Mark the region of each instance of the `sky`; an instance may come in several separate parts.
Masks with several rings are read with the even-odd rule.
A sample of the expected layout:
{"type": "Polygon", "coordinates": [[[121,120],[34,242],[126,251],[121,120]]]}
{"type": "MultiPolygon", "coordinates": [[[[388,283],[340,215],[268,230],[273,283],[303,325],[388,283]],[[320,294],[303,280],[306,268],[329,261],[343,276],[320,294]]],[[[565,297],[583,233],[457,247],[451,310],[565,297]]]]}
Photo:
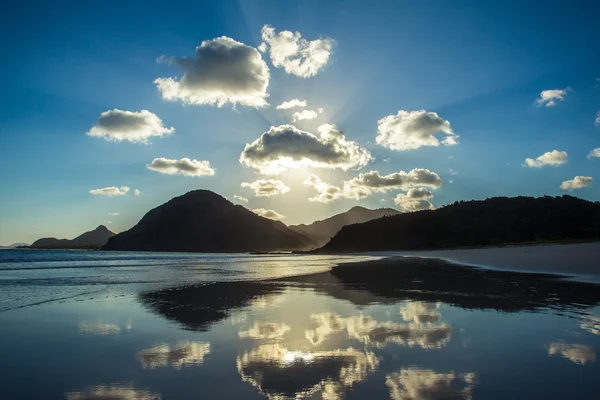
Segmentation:
{"type": "Polygon", "coordinates": [[[148,210],[193,189],[209,189],[259,214],[291,224],[309,223],[359,205],[371,208],[392,207],[406,212],[443,206],[457,201],[502,196],[574,195],[589,200],[600,201],[600,98],[599,5],[594,2],[503,2],[429,1],[219,1],[175,2],[14,2],[0,14],[0,34],[4,38],[0,80],[4,95],[0,99],[0,245],[46,237],[72,238],[103,223],[116,233],[131,228],[148,210]]]}

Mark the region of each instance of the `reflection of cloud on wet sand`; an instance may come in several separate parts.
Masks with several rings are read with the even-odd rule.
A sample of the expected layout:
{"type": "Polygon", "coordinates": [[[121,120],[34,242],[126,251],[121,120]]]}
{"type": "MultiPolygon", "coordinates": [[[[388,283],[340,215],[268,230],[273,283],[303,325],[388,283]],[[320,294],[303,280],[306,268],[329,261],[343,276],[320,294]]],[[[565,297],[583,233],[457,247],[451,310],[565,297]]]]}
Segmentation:
{"type": "Polygon", "coordinates": [[[290,351],[280,344],[266,344],[248,352],[237,358],[237,367],[243,381],[247,381],[256,387],[270,399],[302,398],[321,391],[330,398],[339,398],[345,390],[351,387],[355,383],[366,379],[367,375],[374,372],[380,363],[373,353],[359,351],[353,348],[314,352],[290,351]]]}
{"type": "Polygon", "coordinates": [[[140,351],[136,357],[141,361],[143,368],[148,368],[152,369],[162,367],[167,367],[171,364],[174,369],[181,369],[182,366],[186,366],[202,365],[204,358],[210,351],[210,347],[209,343],[201,342],[182,342],[173,346],[162,344],[149,349],[140,351]]]}
{"type": "Polygon", "coordinates": [[[69,400],[156,400],[160,400],[161,396],[144,389],[136,389],[130,385],[118,385],[102,385],[88,388],[83,391],[66,393],[66,399],[69,400]]]}
{"type": "Polygon", "coordinates": [[[79,333],[83,335],[94,336],[102,336],[115,335],[120,333],[121,329],[117,324],[109,323],[111,324],[103,323],[98,323],[80,322],[78,325],[78,329],[79,333]]]}
{"type": "Polygon", "coordinates": [[[425,325],[438,323],[441,318],[441,314],[436,310],[440,308],[440,303],[430,303],[418,301],[409,301],[400,309],[400,313],[403,319],[408,322],[413,322],[417,324],[425,325]]]}
{"type": "Polygon", "coordinates": [[[561,356],[576,364],[584,365],[595,361],[596,357],[595,351],[592,347],[578,344],[556,343],[550,343],[547,349],[550,356],[557,355],[561,356]]]}
{"type": "Polygon", "coordinates": [[[321,344],[329,335],[344,332],[350,337],[358,340],[367,345],[382,347],[389,343],[393,343],[410,346],[418,346],[429,349],[440,348],[447,344],[451,337],[452,328],[446,324],[425,326],[413,323],[405,324],[398,324],[391,322],[378,322],[368,316],[357,316],[344,318],[334,313],[311,314],[311,319],[317,324],[317,328],[305,332],[306,338],[314,345],[321,344]]]}
{"type": "Polygon", "coordinates": [[[253,326],[249,329],[245,331],[239,331],[239,338],[247,338],[260,340],[271,339],[278,339],[283,337],[291,328],[287,325],[283,323],[269,322],[255,322],[253,326]]]}
{"type": "Polygon", "coordinates": [[[284,296],[277,294],[272,295],[267,295],[254,298],[249,302],[249,307],[254,310],[259,309],[264,309],[268,307],[272,307],[280,303],[284,300],[284,296]]]}
{"type": "Polygon", "coordinates": [[[466,400],[471,399],[475,377],[475,373],[459,374],[453,372],[445,373],[437,373],[433,370],[421,369],[404,369],[386,376],[386,384],[389,390],[391,399],[396,400],[450,399],[461,400],[466,400]]]}
{"type": "Polygon", "coordinates": [[[600,317],[599,317],[592,316],[582,317],[581,328],[586,330],[593,334],[598,335],[600,335],[600,317]]]}

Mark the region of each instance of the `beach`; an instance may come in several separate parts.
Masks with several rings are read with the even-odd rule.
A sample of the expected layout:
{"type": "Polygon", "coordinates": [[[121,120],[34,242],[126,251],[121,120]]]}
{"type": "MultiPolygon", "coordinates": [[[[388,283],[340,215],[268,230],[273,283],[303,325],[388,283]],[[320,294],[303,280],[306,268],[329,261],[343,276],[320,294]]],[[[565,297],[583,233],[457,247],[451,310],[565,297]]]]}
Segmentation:
{"type": "MultiPolygon", "coordinates": [[[[412,398],[503,399],[508,397],[551,398],[592,398],[599,369],[596,358],[600,345],[600,286],[555,275],[478,268],[433,258],[411,257],[375,257],[353,260],[316,259],[305,256],[246,256],[232,260],[224,256],[145,254],[145,260],[120,259],[121,267],[115,267],[116,254],[111,261],[96,259],[93,267],[46,270],[44,281],[17,284],[24,296],[38,284],[50,291],[65,285],[62,292],[75,294],[87,282],[86,294],[0,312],[3,340],[0,344],[1,399],[88,399],[111,398],[128,399],[317,398],[412,398]],[[251,277],[231,272],[244,270],[243,262],[260,261],[270,273],[251,277]],[[146,275],[145,269],[168,269],[153,275],[146,275]],[[295,266],[304,274],[281,273],[295,266]],[[190,279],[204,271],[210,279],[190,279]],[[97,267],[104,262],[114,266],[97,267]]],[[[10,288],[9,270],[0,274],[4,288],[10,288]]]]}

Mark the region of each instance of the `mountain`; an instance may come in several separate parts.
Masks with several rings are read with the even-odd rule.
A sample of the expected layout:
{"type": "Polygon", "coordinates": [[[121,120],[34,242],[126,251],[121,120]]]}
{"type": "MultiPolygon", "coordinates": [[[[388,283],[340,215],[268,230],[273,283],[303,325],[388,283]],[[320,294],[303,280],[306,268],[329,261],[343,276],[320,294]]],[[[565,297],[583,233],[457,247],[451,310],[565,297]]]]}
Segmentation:
{"type": "Polygon", "coordinates": [[[289,228],[299,233],[309,237],[315,241],[321,246],[325,244],[343,227],[347,225],[365,222],[385,216],[400,214],[400,212],[391,208],[369,209],[360,206],[356,206],[345,212],[338,214],[323,220],[316,221],[308,225],[303,224],[297,225],[290,225],[289,228]]]}
{"type": "Polygon", "coordinates": [[[116,235],[103,225],[99,225],[96,229],[84,233],[71,240],[67,239],[47,238],[42,238],[37,240],[29,247],[34,248],[55,249],[59,248],[63,249],[92,248],[100,248],[106,244],[110,237],[116,235]]]}
{"type": "Polygon", "coordinates": [[[259,216],[239,205],[235,205],[216,193],[206,190],[191,191],[149,211],[134,227],[111,238],[103,249],[108,250],[168,251],[213,252],[254,252],[307,249],[316,247],[316,243],[305,236],[291,230],[285,224],[259,216]]]}
{"type": "Polygon", "coordinates": [[[567,195],[560,197],[545,196],[540,198],[524,197],[507,198],[497,197],[479,201],[461,201],[439,209],[406,213],[343,227],[320,251],[327,252],[414,250],[524,243],[569,240],[587,240],[600,239],[600,202],[595,203],[567,195]]]}
{"type": "Polygon", "coordinates": [[[0,246],[0,249],[14,249],[20,247],[25,247],[29,245],[26,243],[13,243],[13,244],[6,246],[0,246]]]}

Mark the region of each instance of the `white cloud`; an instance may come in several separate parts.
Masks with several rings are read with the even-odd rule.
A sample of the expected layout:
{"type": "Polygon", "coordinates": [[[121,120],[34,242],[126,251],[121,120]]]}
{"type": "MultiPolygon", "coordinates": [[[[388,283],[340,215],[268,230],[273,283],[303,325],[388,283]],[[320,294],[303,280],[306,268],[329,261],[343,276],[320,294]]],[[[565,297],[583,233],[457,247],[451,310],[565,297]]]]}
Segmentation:
{"type": "Polygon", "coordinates": [[[276,109],[281,110],[285,110],[298,107],[298,108],[307,106],[307,100],[291,99],[293,100],[285,101],[276,107],[276,109]]]}
{"type": "Polygon", "coordinates": [[[107,214],[110,216],[120,216],[120,213],[116,212],[112,212],[107,214]]]}
{"type": "Polygon", "coordinates": [[[596,126],[600,126],[600,111],[598,111],[596,115],[595,124],[596,126]]]}
{"type": "Polygon", "coordinates": [[[135,189],[134,191],[134,195],[136,196],[140,196],[141,195],[141,191],[139,189],[135,189]]]}
{"type": "Polygon", "coordinates": [[[571,191],[587,187],[591,185],[593,181],[593,177],[577,176],[571,180],[563,181],[560,187],[562,190],[566,190],[571,191]]]}
{"type": "Polygon", "coordinates": [[[438,323],[441,318],[441,315],[438,311],[440,307],[441,303],[430,303],[418,301],[407,301],[404,306],[401,306],[400,313],[404,321],[415,323],[421,325],[430,325],[438,323]]]}
{"type": "Polygon", "coordinates": [[[318,117],[318,113],[313,110],[301,110],[303,111],[298,111],[293,113],[293,117],[294,121],[303,120],[310,120],[314,119],[318,117]]]}
{"type": "Polygon", "coordinates": [[[450,125],[450,122],[439,117],[437,113],[433,112],[428,112],[424,110],[412,111],[399,110],[396,115],[390,115],[383,118],[378,121],[378,134],[376,138],[376,143],[394,150],[410,150],[417,149],[423,146],[439,146],[440,143],[446,146],[456,145],[458,136],[454,132],[450,125]],[[440,133],[446,136],[440,141],[435,135],[440,133]]]}
{"type": "Polygon", "coordinates": [[[249,188],[254,190],[255,196],[260,197],[268,197],[276,195],[284,194],[290,191],[290,188],[285,185],[282,181],[270,179],[266,180],[261,179],[250,183],[246,182],[241,183],[241,187],[245,188],[249,188]]]}
{"type": "Polygon", "coordinates": [[[313,134],[299,129],[292,125],[273,126],[259,138],[252,143],[246,145],[240,156],[240,162],[247,167],[258,169],[261,174],[276,175],[290,168],[310,167],[340,169],[345,170],[363,168],[372,158],[370,152],[362,147],[356,142],[347,140],[344,135],[335,125],[323,124],[318,129],[319,133],[318,137],[313,134]]]}
{"type": "Polygon", "coordinates": [[[245,203],[248,203],[249,200],[246,198],[238,195],[234,195],[233,198],[245,203]]]}
{"type": "Polygon", "coordinates": [[[563,151],[553,150],[553,151],[545,153],[535,159],[529,158],[525,159],[525,166],[533,168],[538,168],[549,165],[552,166],[557,166],[565,163],[568,161],[568,157],[567,152],[563,151]]]}
{"type": "Polygon", "coordinates": [[[454,176],[458,175],[458,172],[454,171],[453,169],[449,169],[449,174],[454,176]]]}
{"type": "Polygon", "coordinates": [[[263,42],[258,48],[264,52],[269,51],[272,63],[276,67],[283,67],[286,72],[303,78],[308,78],[317,74],[327,63],[331,54],[333,42],[331,39],[323,38],[315,40],[309,41],[303,38],[299,32],[283,31],[276,33],[275,29],[268,25],[264,25],[261,32],[263,42]]]}
{"type": "Polygon", "coordinates": [[[476,377],[475,373],[457,374],[453,372],[445,373],[436,373],[435,371],[426,369],[411,368],[409,369],[404,369],[386,376],[386,384],[389,390],[391,400],[439,399],[470,400],[472,397],[472,392],[476,377]]]}
{"type": "Polygon", "coordinates": [[[276,220],[280,220],[286,218],[284,215],[280,214],[273,210],[261,208],[256,208],[251,211],[258,215],[269,219],[276,220]]]}
{"type": "Polygon", "coordinates": [[[94,126],[87,133],[88,136],[101,137],[108,141],[122,141],[124,140],[132,142],[147,143],[149,138],[155,136],[160,137],[168,135],[176,130],[172,127],[168,128],[164,127],[162,120],[156,115],[148,110],[144,110],[137,112],[126,111],[117,109],[113,109],[102,113],[94,126]]]}
{"type": "MultiPolygon", "coordinates": [[[[341,187],[329,184],[321,180],[318,176],[311,174],[303,184],[311,187],[317,192],[315,197],[309,198],[309,201],[327,203],[342,198],[346,198],[358,200],[369,196],[375,193],[384,193],[391,190],[401,190],[405,191],[420,187],[439,188],[442,184],[441,176],[427,169],[416,168],[408,172],[402,171],[382,176],[378,171],[372,171],[360,174],[356,177],[342,183],[341,187]]],[[[421,193],[420,189],[412,193],[421,193]]]]}
{"type": "Polygon", "coordinates": [[[394,201],[402,212],[412,212],[422,210],[427,210],[435,208],[429,199],[433,198],[433,193],[427,189],[423,188],[415,188],[410,190],[405,194],[399,194],[395,197],[394,201]]]}
{"type": "Polygon", "coordinates": [[[247,338],[259,340],[266,340],[281,339],[285,334],[291,330],[291,328],[288,324],[273,322],[255,322],[252,327],[245,331],[240,331],[238,334],[240,338],[247,338]]]}
{"type": "Polygon", "coordinates": [[[543,90],[540,94],[540,96],[535,102],[537,106],[541,106],[545,104],[546,107],[549,107],[557,105],[557,101],[564,101],[564,98],[571,89],[568,87],[564,89],[543,90]]]}
{"type": "Polygon", "coordinates": [[[117,196],[126,195],[130,190],[131,189],[127,186],[117,187],[112,186],[114,187],[108,187],[90,190],[89,193],[93,195],[113,196],[117,196]]]}
{"type": "Polygon", "coordinates": [[[549,355],[559,355],[567,359],[576,364],[584,365],[595,361],[596,357],[596,353],[593,347],[578,344],[556,343],[551,343],[547,349],[549,355]]]}
{"type": "Polygon", "coordinates": [[[160,57],[158,61],[167,62],[180,68],[184,73],[180,79],[172,78],[158,78],[154,81],[165,100],[173,101],[180,100],[185,104],[206,105],[216,105],[220,107],[229,103],[252,107],[262,107],[268,105],[266,100],[270,74],[269,70],[260,53],[254,48],[224,36],[212,40],[204,41],[197,47],[195,56],[191,57],[172,58],[160,57]]]}
{"type": "Polygon", "coordinates": [[[66,394],[66,400],[72,400],[117,399],[128,400],[154,400],[162,398],[160,394],[151,392],[145,389],[137,389],[130,385],[116,384],[114,385],[100,385],[88,388],[84,391],[68,392],[66,394]]]}
{"type": "Polygon", "coordinates": [[[600,158],[600,148],[595,148],[588,154],[587,158],[589,159],[596,158],[600,158]]]}
{"type": "Polygon", "coordinates": [[[171,366],[175,369],[179,370],[183,367],[202,365],[204,361],[205,356],[210,353],[210,344],[205,342],[191,342],[186,341],[173,345],[162,344],[139,352],[137,356],[141,363],[144,369],[152,369],[171,366]]]}
{"type": "Polygon", "coordinates": [[[160,157],[162,158],[155,158],[151,163],[146,165],[146,168],[163,174],[174,175],[178,174],[180,175],[192,177],[205,176],[211,176],[215,174],[215,170],[210,165],[209,161],[192,160],[188,158],[183,158],[179,160],[168,159],[160,157]]]}

